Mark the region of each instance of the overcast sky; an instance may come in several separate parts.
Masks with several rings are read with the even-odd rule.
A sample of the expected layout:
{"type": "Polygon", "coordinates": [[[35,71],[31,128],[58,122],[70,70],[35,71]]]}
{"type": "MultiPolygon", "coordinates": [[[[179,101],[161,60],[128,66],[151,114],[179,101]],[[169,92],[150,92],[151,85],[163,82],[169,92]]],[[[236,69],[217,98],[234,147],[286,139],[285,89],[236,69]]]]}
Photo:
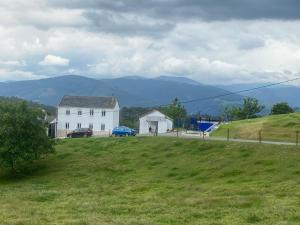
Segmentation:
{"type": "Polygon", "coordinates": [[[134,75],[149,77],[155,77],[160,75],[185,76],[204,83],[215,84],[225,84],[245,82],[271,82],[294,78],[300,76],[300,0],[294,0],[108,0],[0,0],[0,81],[36,79],[61,75],[75,74],[98,78],[116,77],[134,75]]]}

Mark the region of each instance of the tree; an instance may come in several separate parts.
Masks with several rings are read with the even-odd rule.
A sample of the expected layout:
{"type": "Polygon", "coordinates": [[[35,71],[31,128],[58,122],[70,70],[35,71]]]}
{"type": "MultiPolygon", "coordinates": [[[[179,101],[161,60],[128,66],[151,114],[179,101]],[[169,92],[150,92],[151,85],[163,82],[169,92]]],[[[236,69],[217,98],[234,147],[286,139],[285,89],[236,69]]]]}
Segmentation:
{"type": "Polygon", "coordinates": [[[187,112],[183,105],[182,106],[178,98],[176,98],[166,107],[164,107],[160,109],[161,111],[174,120],[175,120],[176,126],[179,126],[179,120],[185,118],[187,114],[187,112]]]}
{"type": "Polygon", "coordinates": [[[278,114],[284,114],[293,113],[294,111],[288,104],[287,102],[283,102],[275,104],[272,106],[271,113],[269,114],[273,115],[278,114]]]}
{"type": "Polygon", "coordinates": [[[264,109],[264,106],[260,105],[258,100],[256,99],[247,97],[247,98],[244,99],[243,104],[242,106],[230,106],[225,108],[224,113],[225,117],[230,120],[236,120],[254,118],[258,116],[256,115],[264,109]]]}
{"type": "Polygon", "coordinates": [[[54,152],[53,143],[48,137],[46,131],[47,125],[44,119],[46,114],[41,110],[37,108],[28,107],[27,103],[23,102],[6,103],[2,102],[0,105],[0,160],[1,166],[9,166],[12,172],[16,173],[22,166],[31,165],[34,161],[39,159],[46,154],[54,152]]]}
{"type": "Polygon", "coordinates": [[[261,112],[264,108],[264,106],[260,105],[258,100],[254,98],[250,98],[248,97],[244,99],[242,113],[244,117],[244,118],[248,119],[249,118],[255,118],[259,112],[261,112]]]}
{"type": "Polygon", "coordinates": [[[139,117],[148,112],[152,109],[151,108],[135,107],[123,107],[120,112],[120,124],[122,124],[122,125],[137,129],[139,128],[139,117]]]}

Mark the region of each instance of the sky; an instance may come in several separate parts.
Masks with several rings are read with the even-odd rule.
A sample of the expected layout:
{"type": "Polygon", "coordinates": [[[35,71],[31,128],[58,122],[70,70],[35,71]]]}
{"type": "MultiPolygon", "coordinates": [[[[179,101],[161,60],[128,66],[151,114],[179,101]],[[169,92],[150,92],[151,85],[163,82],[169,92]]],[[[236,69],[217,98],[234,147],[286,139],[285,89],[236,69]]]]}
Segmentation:
{"type": "Polygon", "coordinates": [[[81,75],[99,79],[127,76],[133,76],[156,77],[162,75],[187,77],[208,84],[220,84],[274,82],[300,77],[300,0],[83,0],[0,0],[0,81],[8,81],[38,79],[63,75],[81,75]]]}

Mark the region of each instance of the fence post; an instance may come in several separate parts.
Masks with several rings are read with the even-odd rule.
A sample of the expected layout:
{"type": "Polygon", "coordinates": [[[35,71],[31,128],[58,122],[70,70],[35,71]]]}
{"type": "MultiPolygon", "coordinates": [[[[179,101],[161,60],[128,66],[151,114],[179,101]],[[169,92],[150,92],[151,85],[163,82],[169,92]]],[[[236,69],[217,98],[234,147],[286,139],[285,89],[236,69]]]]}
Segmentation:
{"type": "Polygon", "coordinates": [[[262,141],[262,132],[263,131],[259,130],[259,143],[263,142],[262,141]]]}
{"type": "Polygon", "coordinates": [[[203,130],[202,136],[203,134],[203,139],[205,139],[205,132],[203,130]]]}
{"type": "Polygon", "coordinates": [[[227,130],[227,141],[229,141],[230,133],[229,127],[227,130]]]}
{"type": "Polygon", "coordinates": [[[296,131],[296,145],[300,144],[299,143],[299,131],[296,131]]]}

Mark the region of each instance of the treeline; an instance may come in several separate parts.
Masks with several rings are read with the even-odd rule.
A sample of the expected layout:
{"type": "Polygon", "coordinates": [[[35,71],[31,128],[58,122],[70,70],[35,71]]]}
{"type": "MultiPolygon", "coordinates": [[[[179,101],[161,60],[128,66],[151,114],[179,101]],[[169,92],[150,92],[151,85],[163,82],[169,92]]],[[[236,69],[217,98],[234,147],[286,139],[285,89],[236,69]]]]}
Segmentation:
{"type": "MultiPolygon", "coordinates": [[[[238,106],[227,106],[223,112],[223,116],[225,120],[238,120],[249,119],[258,117],[263,116],[260,114],[265,107],[265,106],[260,104],[258,100],[254,98],[246,97],[248,98],[245,98],[242,105],[238,106]]],[[[296,110],[289,106],[287,102],[281,102],[273,105],[271,109],[270,115],[283,114],[292,113],[296,110]]]]}
{"type": "MultiPolygon", "coordinates": [[[[130,107],[125,107],[121,109],[120,116],[120,124],[136,129],[140,128],[139,127],[139,118],[151,110],[156,109],[160,111],[168,116],[174,120],[174,126],[184,127],[187,128],[191,125],[191,121],[194,119],[200,120],[227,121],[249,119],[263,116],[262,112],[265,108],[265,106],[259,103],[258,99],[246,97],[241,105],[226,106],[222,114],[218,116],[207,115],[193,114],[188,114],[185,108],[180,102],[178,98],[176,98],[169,104],[165,106],[156,108],[130,107]]],[[[285,102],[281,102],[273,105],[271,109],[270,115],[291,113],[296,111],[285,102]]]]}
{"type": "Polygon", "coordinates": [[[23,102],[25,101],[28,105],[30,107],[44,109],[47,113],[47,115],[52,116],[56,116],[56,107],[42,104],[31,101],[24,100],[16,97],[4,97],[0,96],[0,103],[10,102],[13,103],[18,103],[23,102]]]}

